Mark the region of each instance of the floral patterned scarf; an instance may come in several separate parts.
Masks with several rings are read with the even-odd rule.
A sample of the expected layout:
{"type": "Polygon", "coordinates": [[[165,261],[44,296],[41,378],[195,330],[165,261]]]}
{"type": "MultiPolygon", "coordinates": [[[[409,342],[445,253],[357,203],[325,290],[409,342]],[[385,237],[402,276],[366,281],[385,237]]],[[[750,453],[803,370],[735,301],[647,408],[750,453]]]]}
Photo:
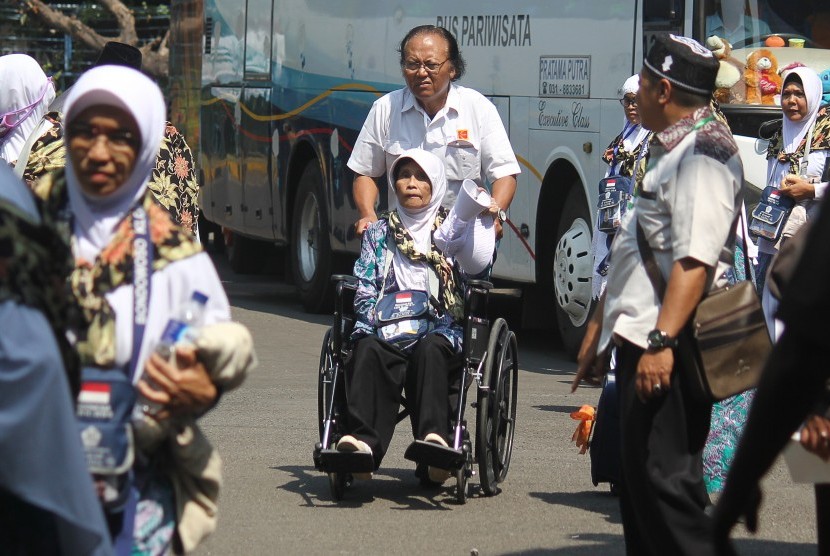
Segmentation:
{"type": "MultiPolygon", "coordinates": [[[[458,322],[463,316],[463,300],[458,289],[456,271],[443,254],[437,248],[434,243],[430,241],[430,250],[426,253],[422,253],[415,247],[415,242],[410,233],[400,220],[397,209],[388,214],[388,220],[390,233],[398,250],[412,261],[419,262],[426,262],[434,269],[439,279],[440,298],[441,306],[458,322]]],[[[442,208],[438,212],[432,227],[432,233],[440,226],[446,216],[446,211],[442,208]]]]}
{"type": "MultiPolygon", "coordinates": [[[[69,281],[74,300],[88,324],[82,329],[77,331],[78,339],[76,347],[83,363],[105,368],[114,365],[116,351],[115,334],[115,313],[104,296],[124,284],[133,283],[133,241],[134,235],[131,217],[129,211],[117,228],[112,240],[100,253],[95,261],[76,260],[69,281]]],[[[154,202],[152,195],[149,191],[143,197],[143,205],[148,214],[153,254],[153,271],[161,270],[172,262],[186,258],[200,252],[201,248],[185,231],[174,224],[165,210],[154,202]]],[[[57,215],[61,225],[60,229],[68,245],[71,240],[71,220],[66,209],[68,201],[64,171],[48,175],[38,183],[37,194],[45,198],[48,210],[57,215]]]]}
{"type": "MultiPolygon", "coordinates": [[[[778,161],[789,165],[789,173],[796,174],[800,173],[799,165],[806,149],[807,135],[801,142],[795,152],[791,153],[784,152],[783,133],[780,129],[771,139],[768,145],[766,158],[770,159],[777,156],[778,161]]],[[[811,147],[811,151],[830,150],[830,111],[828,107],[824,107],[819,110],[812,136],[811,147]]]]}

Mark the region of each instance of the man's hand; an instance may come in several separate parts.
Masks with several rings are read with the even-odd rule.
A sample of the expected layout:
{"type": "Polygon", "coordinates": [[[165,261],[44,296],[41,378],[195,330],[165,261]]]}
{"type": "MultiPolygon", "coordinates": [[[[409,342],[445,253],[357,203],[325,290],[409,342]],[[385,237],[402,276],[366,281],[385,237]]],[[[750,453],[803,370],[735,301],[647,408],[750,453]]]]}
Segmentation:
{"type": "Polygon", "coordinates": [[[597,303],[592,317],[586,326],[585,334],[577,356],[578,365],[576,375],[572,381],[571,392],[575,392],[582,380],[592,384],[599,384],[598,378],[605,373],[605,359],[596,355],[600,339],[602,327],[602,319],[605,295],[603,295],[597,303]]]}
{"type": "Polygon", "coordinates": [[[670,387],[674,358],[673,352],[669,347],[658,350],[649,350],[643,353],[638,363],[635,384],[636,391],[639,398],[643,403],[663,395],[670,387]]]}
{"type": "Polygon", "coordinates": [[[355,232],[358,237],[362,237],[363,234],[370,224],[378,220],[377,215],[373,214],[372,215],[360,218],[355,224],[355,232]]]}
{"type": "Polygon", "coordinates": [[[161,410],[152,417],[162,421],[174,414],[184,414],[197,415],[209,409],[217,398],[218,390],[211,380],[203,364],[197,360],[195,348],[178,346],[176,350],[176,364],[169,363],[157,354],[153,353],[145,365],[145,370],[155,389],[142,379],[137,384],[138,391],[150,401],[162,406],[161,410]]]}
{"type": "Polygon", "coordinates": [[[815,454],[826,461],[830,460],[830,419],[819,415],[812,415],[806,421],[800,432],[800,441],[802,446],[807,450],[815,454]]]}
{"type": "Polygon", "coordinates": [[[355,231],[358,237],[361,237],[368,225],[378,220],[374,209],[378,199],[378,187],[374,178],[356,173],[353,183],[353,198],[361,218],[355,224],[355,231]]]}

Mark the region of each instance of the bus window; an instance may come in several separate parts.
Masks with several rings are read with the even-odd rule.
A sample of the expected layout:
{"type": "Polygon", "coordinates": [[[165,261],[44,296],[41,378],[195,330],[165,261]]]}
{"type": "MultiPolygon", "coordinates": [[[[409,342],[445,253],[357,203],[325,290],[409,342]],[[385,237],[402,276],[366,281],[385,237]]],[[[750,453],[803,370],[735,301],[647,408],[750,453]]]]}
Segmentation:
{"type": "Polygon", "coordinates": [[[248,0],[246,13],[245,56],[245,79],[258,80],[270,80],[271,56],[271,26],[272,0],[248,0]]]}
{"type": "Polygon", "coordinates": [[[683,0],[644,0],[643,5],[643,53],[646,54],[652,45],[654,34],[658,32],[669,32],[678,35],[685,35],[683,22],[684,14],[684,4],[683,0]]]}

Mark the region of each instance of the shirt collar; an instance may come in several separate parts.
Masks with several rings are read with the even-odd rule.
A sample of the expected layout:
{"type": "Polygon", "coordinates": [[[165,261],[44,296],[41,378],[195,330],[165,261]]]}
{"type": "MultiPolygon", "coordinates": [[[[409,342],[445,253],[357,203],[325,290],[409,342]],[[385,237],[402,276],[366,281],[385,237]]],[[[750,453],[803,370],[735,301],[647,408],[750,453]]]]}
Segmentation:
{"type": "Polygon", "coordinates": [[[664,147],[666,151],[670,151],[680,143],[687,135],[693,131],[695,124],[699,121],[712,115],[709,105],[698,108],[690,114],[684,117],[664,130],[655,134],[655,140],[664,147]]]}
{"type": "MultiPolygon", "coordinates": [[[[426,114],[425,110],[418,104],[414,95],[407,86],[404,90],[403,99],[401,107],[401,112],[404,113],[413,109],[417,110],[424,114],[426,114]]],[[[461,101],[460,93],[454,83],[453,84],[451,81],[447,99],[445,103],[444,109],[450,110],[451,109],[458,113],[461,101]]]]}

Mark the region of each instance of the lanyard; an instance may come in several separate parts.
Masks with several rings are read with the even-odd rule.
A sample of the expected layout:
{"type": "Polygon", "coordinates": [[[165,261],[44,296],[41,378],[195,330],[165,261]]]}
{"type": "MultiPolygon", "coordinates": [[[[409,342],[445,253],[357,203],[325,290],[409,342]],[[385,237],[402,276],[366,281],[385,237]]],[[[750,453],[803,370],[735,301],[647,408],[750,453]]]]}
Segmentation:
{"type": "Polygon", "coordinates": [[[152,253],[148,217],[147,213],[141,202],[132,212],[132,220],[134,233],[133,248],[133,331],[132,352],[129,366],[127,371],[132,378],[137,371],[138,359],[146,327],[149,310],[149,303],[151,291],[152,261],[152,253]]]}

